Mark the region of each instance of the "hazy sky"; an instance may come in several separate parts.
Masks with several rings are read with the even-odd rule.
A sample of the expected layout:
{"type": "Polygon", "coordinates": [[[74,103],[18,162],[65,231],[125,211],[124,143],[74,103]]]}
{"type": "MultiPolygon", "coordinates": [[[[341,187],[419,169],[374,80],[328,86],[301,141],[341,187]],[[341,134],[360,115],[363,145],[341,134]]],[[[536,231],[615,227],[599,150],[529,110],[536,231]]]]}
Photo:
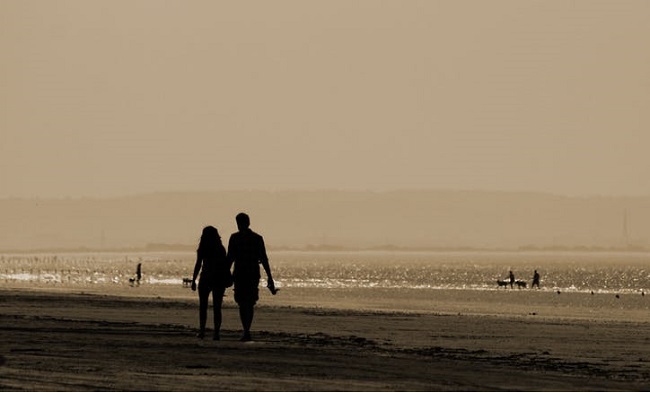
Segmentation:
{"type": "Polygon", "coordinates": [[[650,195],[650,1],[454,1],[129,1],[0,1],[0,196],[108,196],[167,190],[266,189],[353,189],[386,190],[406,188],[541,191],[572,195],[650,195]]]}

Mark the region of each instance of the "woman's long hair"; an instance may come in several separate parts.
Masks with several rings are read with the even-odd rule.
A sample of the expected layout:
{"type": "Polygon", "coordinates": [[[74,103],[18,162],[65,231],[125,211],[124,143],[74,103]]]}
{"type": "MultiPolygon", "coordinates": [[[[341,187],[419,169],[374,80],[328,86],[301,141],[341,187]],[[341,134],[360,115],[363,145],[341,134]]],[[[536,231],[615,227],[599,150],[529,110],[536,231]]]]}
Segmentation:
{"type": "Polygon", "coordinates": [[[219,251],[223,250],[223,246],[218,231],[215,227],[211,226],[207,226],[203,229],[197,251],[201,255],[217,255],[219,251]]]}

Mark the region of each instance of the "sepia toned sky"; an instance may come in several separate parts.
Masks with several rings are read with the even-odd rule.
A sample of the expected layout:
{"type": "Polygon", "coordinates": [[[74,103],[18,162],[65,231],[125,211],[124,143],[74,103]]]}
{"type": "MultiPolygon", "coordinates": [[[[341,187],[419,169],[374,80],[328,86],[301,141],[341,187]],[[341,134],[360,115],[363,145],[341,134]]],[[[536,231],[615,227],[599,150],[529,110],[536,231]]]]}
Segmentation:
{"type": "Polygon", "coordinates": [[[375,190],[412,189],[466,189],[547,192],[566,195],[650,195],[650,1],[470,1],[84,1],[1,1],[0,6],[0,197],[101,197],[157,191],[254,189],[258,190],[313,189],[375,190]]]}

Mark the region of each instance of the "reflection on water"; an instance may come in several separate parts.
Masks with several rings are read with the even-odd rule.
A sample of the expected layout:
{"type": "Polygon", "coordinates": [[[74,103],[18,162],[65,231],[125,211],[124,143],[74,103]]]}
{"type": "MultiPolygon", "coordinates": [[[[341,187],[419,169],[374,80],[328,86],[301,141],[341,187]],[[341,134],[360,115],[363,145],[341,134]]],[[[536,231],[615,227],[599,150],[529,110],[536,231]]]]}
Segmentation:
{"type": "MultiPolygon", "coordinates": [[[[497,290],[496,279],[506,279],[509,270],[513,271],[517,279],[531,283],[533,272],[536,268],[541,274],[542,290],[554,290],[585,292],[637,292],[650,290],[650,255],[643,253],[559,253],[451,252],[447,253],[435,252],[273,252],[270,256],[276,282],[279,286],[302,288],[384,288],[497,290]]],[[[129,279],[134,276],[137,263],[143,263],[143,285],[182,285],[182,278],[191,276],[194,263],[194,253],[111,253],[39,255],[0,255],[0,282],[51,284],[60,286],[129,285],[129,279]]]]}

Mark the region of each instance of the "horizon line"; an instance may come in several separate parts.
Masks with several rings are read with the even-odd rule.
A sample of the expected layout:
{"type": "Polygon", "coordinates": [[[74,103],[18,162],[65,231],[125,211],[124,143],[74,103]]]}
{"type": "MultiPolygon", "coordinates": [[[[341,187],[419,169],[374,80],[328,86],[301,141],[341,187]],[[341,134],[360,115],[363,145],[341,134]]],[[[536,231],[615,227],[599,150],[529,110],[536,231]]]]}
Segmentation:
{"type": "Polygon", "coordinates": [[[136,192],[111,195],[78,195],[74,196],[66,195],[24,196],[0,196],[0,200],[107,200],[169,194],[205,194],[228,193],[351,193],[362,193],[385,194],[409,192],[452,193],[478,193],[542,195],[554,197],[577,199],[618,198],[626,199],[649,198],[650,194],[565,194],[556,192],[536,190],[502,190],[471,188],[427,188],[406,187],[391,189],[382,189],[360,188],[356,189],[348,188],[315,188],[311,189],[295,188],[283,188],[273,189],[251,188],[213,189],[161,190],[136,192]]]}

